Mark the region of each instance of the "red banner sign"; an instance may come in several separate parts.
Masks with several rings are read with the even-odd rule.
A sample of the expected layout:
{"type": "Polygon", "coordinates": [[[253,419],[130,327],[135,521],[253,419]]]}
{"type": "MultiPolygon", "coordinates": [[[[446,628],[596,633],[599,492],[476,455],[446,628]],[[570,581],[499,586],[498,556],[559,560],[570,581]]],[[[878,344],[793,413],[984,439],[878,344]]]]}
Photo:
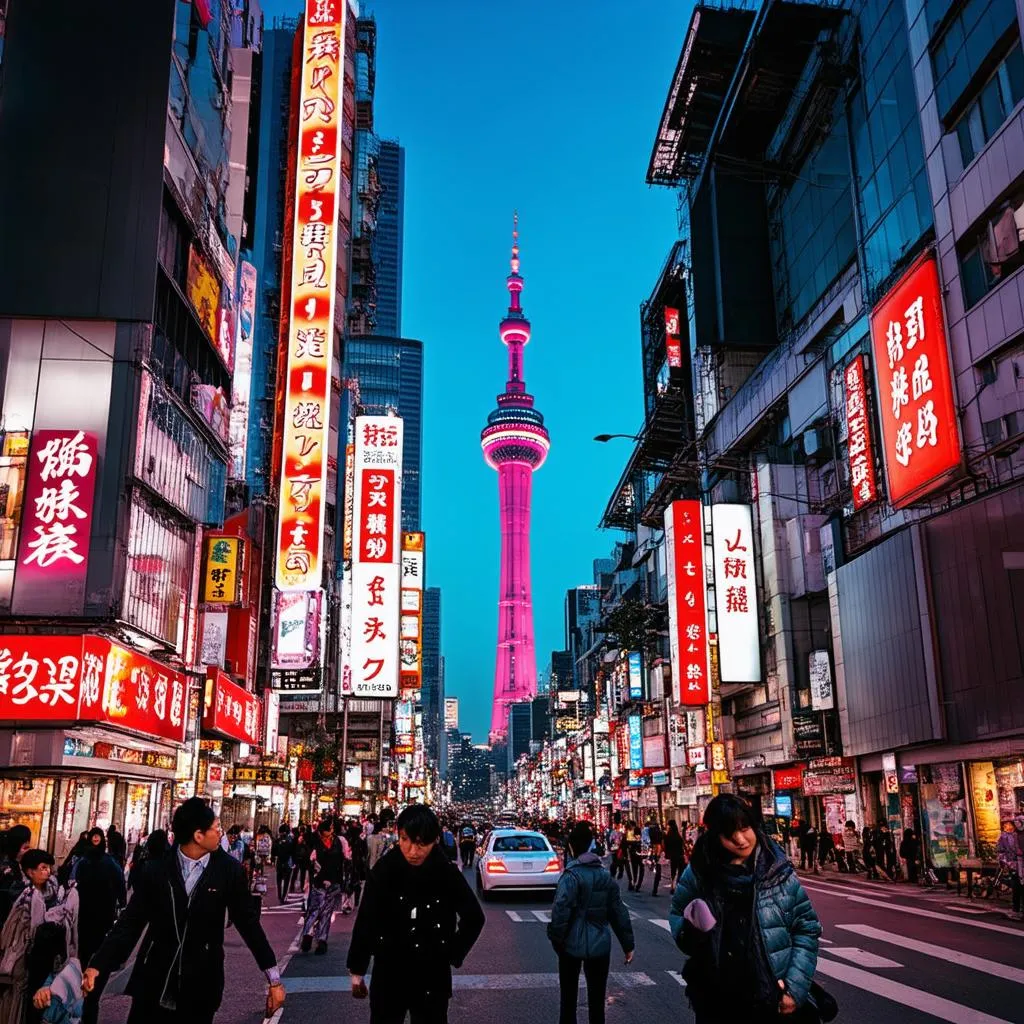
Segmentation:
{"type": "Polygon", "coordinates": [[[39,430],[33,435],[27,475],[23,516],[14,585],[14,612],[65,614],[81,610],[87,570],[97,466],[97,435],[76,430],[39,430]]]}
{"type": "Polygon", "coordinates": [[[701,501],[688,499],[673,502],[665,512],[665,528],[669,561],[668,577],[673,696],[675,701],[687,705],[704,705],[710,702],[706,612],[706,581],[702,508],[701,501]]]}
{"type": "Polygon", "coordinates": [[[141,654],[97,636],[4,636],[0,637],[0,721],[37,722],[76,721],[102,722],[176,743],[184,742],[187,714],[187,681],[183,674],[141,654]]]}
{"type": "Polygon", "coordinates": [[[665,307],[665,325],[667,362],[670,368],[680,368],[682,364],[682,354],[680,332],[680,314],[678,309],[665,307]]]}
{"type": "Polygon", "coordinates": [[[930,252],[916,263],[873,311],[871,318],[873,358],[889,498],[894,507],[903,508],[935,488],[961,468],[962,454],[936,258],[930,252]]]}
{"type": "Polygon", "coordinates": [[[223,672],[214,667],[208,667],[202,726],[204,730],[216,732],[230,739],[256,746],[263,746],[260,730],[261,710],[259,697],[240,686],[223,672]]]}
{"type": "Polygon", "coordinates": [[[799,764],[791,767],[775,769],[773,773],[774,790],[800,790],[806,764],[799,764]]]}
{"type": "Polygon", "coordinates": [[[864,357],[858,355],[845,369],[845,398],[848,440],[848,457],[854,509],[859,510],[877,500],[877,491],[870,423],[867,410],[864,357]]]}

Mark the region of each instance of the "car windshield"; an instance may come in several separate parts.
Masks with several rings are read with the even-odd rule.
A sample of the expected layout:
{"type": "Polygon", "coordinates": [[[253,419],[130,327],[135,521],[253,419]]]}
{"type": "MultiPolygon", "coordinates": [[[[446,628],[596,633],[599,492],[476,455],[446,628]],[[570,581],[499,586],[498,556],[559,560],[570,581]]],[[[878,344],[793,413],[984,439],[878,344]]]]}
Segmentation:
{"type": "Polygon", "coordinates": [[[496,838],[493,847],[494,852],[548,852],[549,848],[545,840],[537,836],[517,835],[515,836],[504,836],[496,838]]]}

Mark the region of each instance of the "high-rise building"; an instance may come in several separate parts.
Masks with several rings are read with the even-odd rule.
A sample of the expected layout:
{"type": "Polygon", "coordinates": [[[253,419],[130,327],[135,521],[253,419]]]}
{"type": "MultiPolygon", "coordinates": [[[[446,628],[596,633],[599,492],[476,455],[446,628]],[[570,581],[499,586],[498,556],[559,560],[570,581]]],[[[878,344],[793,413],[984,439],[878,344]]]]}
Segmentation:
{"type": "Polygon", "coordinates": [[[531,740],[533,739],[533,710],[531,701],[525,700],[509,705],[507,754],[508,760],[508,771],[511,771],[518,760],[523,755],[529,753],[531,740]]]}
{"type": "Polygon", "coordinates": [[[422,641],[422,686],[421,690],[422,728],[425,755],[427,763],[439,769],[441,760],[441,737],[443,732],[445,700],[442,687],[441,670],[441,590],[436,587],[427,587],[423,596],[422,641]]]}
{"type": "Polygon", "coordinates": [[[376,332],[381,335],[401,337],[404,217],[405,149],[396,141],[382,140],[379,147],[378,170],[382,192],[378,213],[375,255],[377,288],[377,315],[376,332]]]}
{"type": "Polygon", "coordinates": [[[501,531],[502,535],[497,650],[491,729],[491,742],[502,739],[507,732],[508,704],[526,698],[532,698],[538,690],[530,572],[530,533],[532,473],[543,465],[550,447],[549,438],[541,413],[534,408],[534,397],[526,392],[523,361],[525,348],[531,337],[531,326],[519,303],[524,280],[519,273],[518,221],[515,217],[510,273],[506,281],[511,303],[498,331],[508,350],[508,377],[505,391],[497,397],[498,408],[491,413],[480,438],[487,463],[498,472],[501,531]]]}
{"type": "Polygon", "coordinates": [[[358,380],[360,408],[367,414],[384,414],[391,410],[403,419],[402,531],[418,531],[420,527],[421,503],[422,421],[423,399],[423,344],[418,340],[372,336],[354,336],[347,341],[344,360],[344,378],[358,380]]]}

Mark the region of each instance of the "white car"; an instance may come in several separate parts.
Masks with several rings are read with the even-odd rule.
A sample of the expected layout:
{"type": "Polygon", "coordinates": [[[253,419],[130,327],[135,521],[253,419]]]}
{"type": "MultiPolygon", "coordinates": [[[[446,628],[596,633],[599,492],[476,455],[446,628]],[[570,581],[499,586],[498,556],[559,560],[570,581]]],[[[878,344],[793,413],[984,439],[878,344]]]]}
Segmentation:
{"type": "Polygon", "coordinates": [[[533,891],[553,893],[562,874],[562,862],[545,835],[539,832],[513,828],[498,828],[487,835],[477,868],[477,888],[484,901],[495,891],[533,891]]]}

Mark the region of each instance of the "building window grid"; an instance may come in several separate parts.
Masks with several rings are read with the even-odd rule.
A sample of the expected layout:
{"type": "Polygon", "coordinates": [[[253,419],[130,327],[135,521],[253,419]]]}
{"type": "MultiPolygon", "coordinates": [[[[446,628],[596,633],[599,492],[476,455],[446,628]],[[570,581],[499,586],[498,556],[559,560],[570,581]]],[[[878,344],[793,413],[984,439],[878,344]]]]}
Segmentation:
{"type": "Polygon", "coordinates": [[[1024,97],[1024,55],[1018,38],[1013,43],[1011,48],[951,130],[956,133],[965,169],[1007,120],[1024,97]]]}

